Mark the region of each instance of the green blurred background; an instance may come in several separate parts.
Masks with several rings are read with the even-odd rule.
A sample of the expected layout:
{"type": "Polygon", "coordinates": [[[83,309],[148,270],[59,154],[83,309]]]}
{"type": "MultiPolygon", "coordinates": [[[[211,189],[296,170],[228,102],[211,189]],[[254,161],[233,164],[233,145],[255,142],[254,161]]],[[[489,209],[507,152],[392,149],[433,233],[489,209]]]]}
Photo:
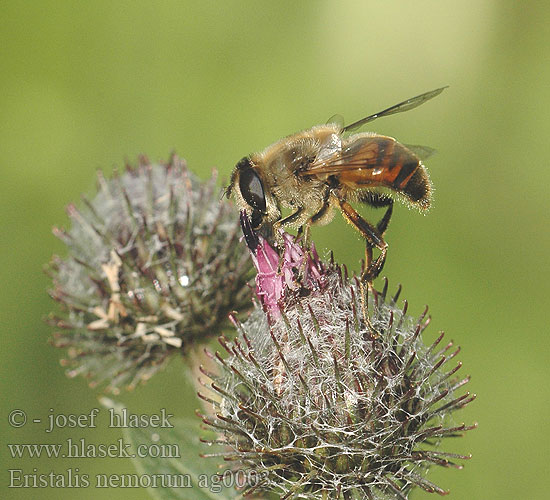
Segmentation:
{"type": "MultiPolygon", "coordinates": [[[[46,293],[50,282],[41,269],[53,253],[64,253],[63,246],[51,234],[52,225],[67,225],[64,206],[92,189],[97,168],[108,172],[143,153],[156,161],[176,150],[203,179],[215,166],[226,179],[237,160],[287,134],[323,122],[338,112],[349,122],[435,87],[451,85],[440,97],[414,111],[375,122],[371,129],[410,143],[426,144],[439,150],[427,163],[436,189],[434,209],[425,217],[400,205],[388,230],[389,256],[384,272],[395,287],[399,281],[415,315],[428,303],[434,320],[427,339],[443,328],[462,348],[463,372],[472,374],[470,388],[479,398],[456,418],[467,422],[478,421],[480,428],[445,448],[474,455],[463,471],[435,470],[428,477],[450,490],[452,499],[547,499],[549,399],[548,371],[549,187],[550,79],[550,3],[474,0],[458,2],[424,1],[284,1],[274,2],[102,1],[88,2],[56,1],[1,1],[0,55],[1,275],[1,433],[3,441],[45,443],[85,437],[98,443],[118,440],[118,430],[66,430],[46,435],[42,426],[8,427],[7,414],[14,408],[24,409],[31,418],[47,418],[50,412],[80,414],[100,405],[83,379],[68,380],[58,362],[61,354],[46,343],[51,330],[41,320],[55,306],[46,293]]],[[[78,467],[81,473],[134,472],[128,460],[10,460],[2,442],[1,498],[56,499],[148,499],[146,490],[96,490],[7,489],[9,467],[44,473],[78,467]]],[[[181,360],[175,360],[144,387],[119,398],[133,410],[154,412],[164,407],[178,416],[189,415],[198,405],[186,384],[181,360]]],[[[319,249],[333,249],[337,259],[357,271],[363,244],[338,216],[331,225],[312,232],[319,249]]],[[[420,490],[412,498],[433,498],[420,490]]]]}

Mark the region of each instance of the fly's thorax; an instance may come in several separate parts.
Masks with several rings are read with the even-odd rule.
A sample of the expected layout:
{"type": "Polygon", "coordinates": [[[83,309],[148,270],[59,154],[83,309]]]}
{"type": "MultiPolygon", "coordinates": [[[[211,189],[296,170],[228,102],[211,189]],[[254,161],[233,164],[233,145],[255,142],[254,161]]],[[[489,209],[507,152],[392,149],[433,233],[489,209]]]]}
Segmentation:
{"type": "Polygon", "coordinates": [[[325,184],[324,180],[320,179],[316,176],[307,174],[308,167],[315,161],[320,149],[320,145],[314,137],[309,136],[286,142],[277,152],[277,154],[263,155],[255,160],[262,165],[261,169],[263,176],[266,193],[266,199],[272,198],[275,204],[279,207],[289,208],[291,210],[301,208],[306,211],[312,206],[312,210],[318,209],[319,205],[322,201],[325,184]]]}
{"type": "Polygon", "coordinates": [[[249,158],[254,170],[261,180],[265,194],[266,208],[264,216],[264,222],[274,222],[280,219],[282,209],[289,209],[291,214],[299,210],[302,214],[295,220],[297,225],[303,224],[312,216],[318,213],[326,203],[327,176],[321,176],[309,171],[312,165],[322,161],[328,161],[341,153],[342,143],[338,125],[330,124],[317,126],[308,130],[302,131],[282,139],[271,145],[261,152],[253,154],[249,158]]]}

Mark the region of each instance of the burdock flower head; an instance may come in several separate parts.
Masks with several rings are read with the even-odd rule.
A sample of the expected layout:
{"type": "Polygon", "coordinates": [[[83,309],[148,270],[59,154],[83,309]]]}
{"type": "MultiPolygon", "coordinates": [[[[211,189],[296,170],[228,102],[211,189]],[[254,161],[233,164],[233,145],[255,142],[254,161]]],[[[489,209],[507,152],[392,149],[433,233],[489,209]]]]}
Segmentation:
{"type": "Polygon", "coordinates": [[[54,257],[49,269],[54,285],[50,295],[61,304],[61,313],[49,319],[60,330],[54,334],[52,341],[55,346],[68,348],[68,359],[63,360],[71,377],[80,373],[92,379],[92,384],[108,383],[107,389],[117,392],[122,385],[131,388],[156,372],[173,352],[184,352],[190,347],[220,333],[230,310],[248,306],[251,293],[248,283],[252,265],[239,244],[240,229],[232,208],[227,202],[220,202],[214,176],[204,184],[188,171],[184,162],[175,156],[165,165],[152,165],[143,157],[137,167],[127,167],[126,172],[108,181],[99,173],[98,192],[92,200],[85,199],[81,210],[70,204],[67,209],[73,224],[68,231],[54,229],[54,233],[67,244],[68,256],[64,258],[54,257]]]}
{"type": "Polygon", "coordinates": [[[261,303],[243,324],[233,319],[240,335],[233,341],[219,340],[228,356],[212,355],[219,368],[215,374],[203,369],[211,381],[202,383],[213,391],[214,396],[200,395],[214,409],[213,416],[200,415],[220,436],[214,443],[224,446],[219,452],[204,456],[222,456],[239,468],[250,468],[259,479],[245,488],[246,492],[273,492],[282,498],[303,499],[407,499],[410,491],[417,486],[429,492],[447,494],[445,490],[426,479],[426,473],[432,465],[461,468],[455,461],[470,457],[439,450],[440,441],[476,427],[453,422],[451,415],[476,397],[461,390],[470,378],[455,377],[461,365],[453,360],[459,351],[452,342],[442,343],[443,333],[429,347],[422,342],[422,333],[428,324],[427,309],[418,319],[407,315],[407,304],[397,307],[399,293],[388,295],[387,282],[381,291],[369,291],[333,262],[323,263],[314,252],[305,251],[291,236],[283,235],[284,247],[281,258],[265,241],[256,238],[248,231],[248,244],[254,251],[257,270],[257,290],[261,303]]]}

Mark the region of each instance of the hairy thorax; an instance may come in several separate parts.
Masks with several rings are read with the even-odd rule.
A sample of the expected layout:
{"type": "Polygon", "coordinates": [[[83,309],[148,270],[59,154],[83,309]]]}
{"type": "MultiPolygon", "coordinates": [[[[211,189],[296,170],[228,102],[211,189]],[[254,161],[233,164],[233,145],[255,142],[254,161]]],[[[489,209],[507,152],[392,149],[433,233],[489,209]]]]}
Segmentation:
{"type": "Polygon", "coordinates": [[[332,157],[340,152],[341,146],[341,140],[333,125],[323,125],[300,133],[273,144],[253,159],[254,163],[263,165],[263,171],[266,190],[273,198],[273,202],[279,210],[283,208],[290,209],[291,212],[300,209],[302,214],[296,221],[297,226],[318,212],[326,202],[326,195],[328,187],[328,178],[315,175],[309,175],[305,173],[312,164],[332,157]]]}

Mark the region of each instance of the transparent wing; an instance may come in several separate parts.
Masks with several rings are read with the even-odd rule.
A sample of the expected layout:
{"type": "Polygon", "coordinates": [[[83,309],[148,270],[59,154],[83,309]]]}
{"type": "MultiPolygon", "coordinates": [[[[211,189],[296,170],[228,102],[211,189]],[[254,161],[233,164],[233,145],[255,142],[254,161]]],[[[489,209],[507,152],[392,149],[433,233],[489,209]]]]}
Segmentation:
{"type": "Polygon", "coordinates": [[[347,132],[358,128],[378,118],[407,111],[417,107],[440,94],[440,93],[449,86],[445,86],[411,98],[377,113],[370,115],[347,126],[343,127],[342,132],[347,132]]]}
{"type": "Polygon", "coordinates": [[[316,161],[300,172],[300,175],[340,175],[356,170],[365,172],[371,170],[384,168],[390,170],[395,166],[403,162],[405,157],[408,162],[420,162],[414,151],[399,143],[391,137],[374,134],[363,137],[357,137],[339,151],[326,158],[316,161]]]}
{"type": "Polygon", "coordinates": [[[341,130],[342,129],[344,128],[344,124],[345,122],[343,116],[339,114],[333,114],[326,122],[326,124],[335,124],[339,126],[341,130]]]}
{"type": "Polygon", "coordinates": [[[378,135],[361,135],[353,136],[340,152],[318,162],[314,162],[299,175],[314,175],[321,178],[325,176],[335,175],[339,182],[348,186],[359,189],[370,186],[386,186],[398,191],[403,189],[416,171],[422,164],[420,159],[412,150],[390,137],[378,135]]]}
{"type": "Polygon", "coordinates": [[[418,156],[418,159],[425,160],[437,153],[437,150],[427,146],[419,145],[404,144],[404,146],[418,156]]]}

